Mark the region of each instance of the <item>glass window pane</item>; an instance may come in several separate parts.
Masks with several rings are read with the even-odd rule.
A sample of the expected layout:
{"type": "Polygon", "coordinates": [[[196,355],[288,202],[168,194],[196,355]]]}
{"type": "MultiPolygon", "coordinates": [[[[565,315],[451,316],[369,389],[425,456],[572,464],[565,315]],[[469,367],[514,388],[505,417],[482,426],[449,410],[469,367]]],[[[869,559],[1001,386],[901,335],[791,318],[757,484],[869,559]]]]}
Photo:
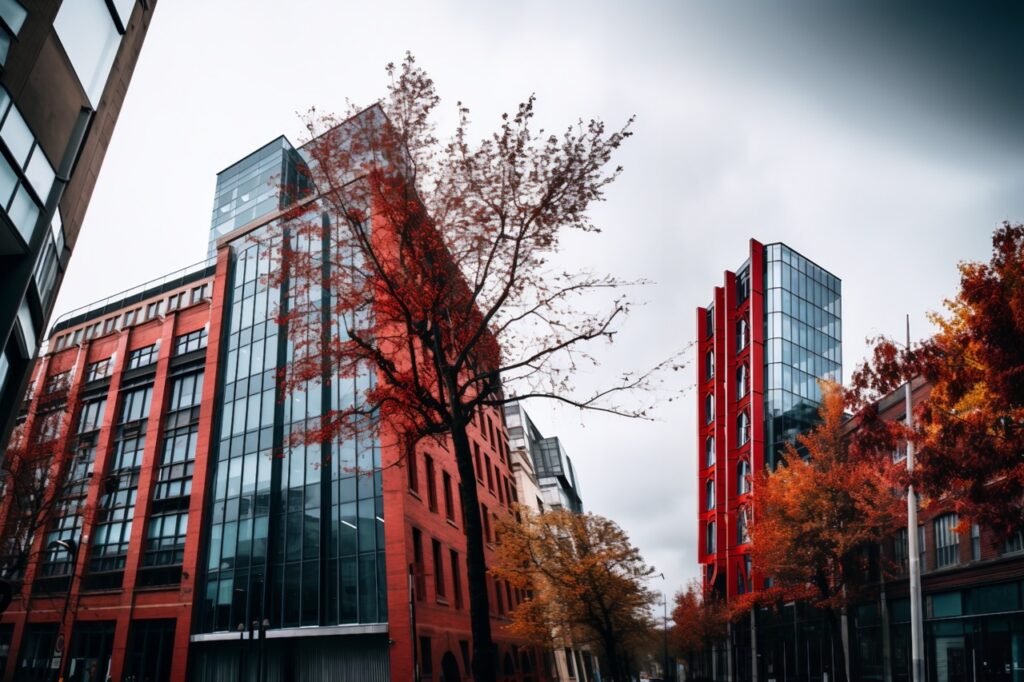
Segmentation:
{"type": "Polygon", "coordinates": [[[6,158],[0,154],[0,208],[6,208],[17,184],[18,178],[16,171],[10,165],[6,158]]]}
{"type": "Polygon", "coordinates": [[[61,43],[69,57],[87,95],[94,106],[98,104],[120,42],[120,37],[105,0],[78,0],[62,3],[54,25],[61,43]]]}
{"type": "Polygon", "coordinates": [[[39,198],[44,202],[46,201],[55,178],[55,172],[43,153],[41,148],[37,146],[26,170],[26,176],[39,198]]]}
{"type": "Polygon", "coordinates": [[[136,0],[113,0],[113,6],[119,18],[122,27],[127,27],[130,16],[135,4],[136,0]]]}
{"type": "Polygon", "coordinates": [[[19,33],[27,16],[27,12],[17,0],[0,0],[0,16],[16,36],[19,33]]]}
{"type": "Polygon", "coordinates": [[[0,136],[12,154],[19,167],[24,167],[33,144],[35,140],[27,124],[16,107],[11,108],[0,132],[0,136]]]}
{"type": "Polygon", "coordinates": [[[21,186],[16,193],[9,211],[9,216],[26,242],[30,242],[39,213],[39,207],[27,192],[26,186],[21,186]]]}

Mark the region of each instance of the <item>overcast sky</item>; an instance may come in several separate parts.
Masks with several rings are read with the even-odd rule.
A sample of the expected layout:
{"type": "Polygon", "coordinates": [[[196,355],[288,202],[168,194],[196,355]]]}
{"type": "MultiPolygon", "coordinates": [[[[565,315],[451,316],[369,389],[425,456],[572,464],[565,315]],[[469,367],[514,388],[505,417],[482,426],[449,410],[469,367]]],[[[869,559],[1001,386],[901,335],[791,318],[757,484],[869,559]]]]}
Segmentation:
{"type": "MultiPolygon", "coordinates": [[[[594,115],[616,125],[636,113],[635,133],[618,156],[626,170],[594,215],[604,234],[570,246],[567,262],[657,282],[639,294],[648,304],[634,313],[614,346],[601,353],[607,377],[650,363],[687,344],[695,334],[695,306],[707,304],[725,269],[736,269],[746,257],[749,238],[785,242],[843,279],[844,374],[864,357],[866,336],[901,333],[906,312],[916,337],[928,333],[925,315],[956,291],[956,262],[988,258],[991,232],[1002,220],[1024,221],[1024,10],[964,2],[956,12],[945,3],[807,2],[352,2],[249,0],[167,0],[159,3],[57,304],[56,315],[204,258],[217,172],[280,134],[300,140],[299,110],[343,111],[346,99],[367,105],[385,94],[384,65],[411,50],[436,81],[449,120],[458,99],[470,105],[480,135],[533,91],[538,96],[538,123],[551,129],[594,115]]],[[[560,437],[576,463],[587,509],[617,520],[674,591],[696,574],[696,401],[692,394],[661,409],[656,423],[634,422],[527,405],[542,432],[560,437]]]]}

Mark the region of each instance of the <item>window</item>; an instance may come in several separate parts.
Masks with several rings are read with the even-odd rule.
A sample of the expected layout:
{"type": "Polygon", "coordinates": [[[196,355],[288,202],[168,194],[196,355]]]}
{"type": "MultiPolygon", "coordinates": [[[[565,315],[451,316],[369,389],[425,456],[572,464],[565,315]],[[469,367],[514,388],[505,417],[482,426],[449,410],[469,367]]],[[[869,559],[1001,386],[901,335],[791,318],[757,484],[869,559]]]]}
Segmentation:
{"type": "Polygon", "coordinates": [[[738,572],[737,577],[737,592],[741,595],[745,593],[745,587],[746,583],[743,574],[738,572]]]}
{"type": "Polygon", "coordinates": [[[934,524],[936,555],[936,568],[958,564],[959,537],[955,529],[959,521],[957,513],[943,515],[935,519],[934,524]]]}
{"type": "Polygon", "coordinates": [[[44,392],[48,394],[66,390],[70,387],[71,379],[71,370],[69,370],[48,376],[44,392]]]}
{"type": "Polygon", "coordinates": [[[713,350],[708,350],[705,355],[705,378],[709,379],[714,377],[714,354],[713,350]]]}
{"type": "Polygon", "coordinates": [[[171,312],[175,310],[179,307],[181,300],[182,294],[172,294],[167,300],[167,311],[171,312]]]}
{"type": "Polygon", "coordinates": [[[190,494],[198,435],[199,408],[203,389],[203,372],[174,377],[165,420],[157,480],[153,495],[155,510],[164,506],[170,508],[187,507],[187,498],[190,494]]]}
{"type": "Polygon", "coordinates": [[[708,510],[715,508],[715,493],[714,480],[710,478],[705,484],[706,508],[708,510]]]}
{"type": "Polygon", "coordinates": [[[446,518],[454,522],[455,516],[452,487],[452,480],[450,474],[447,472],[442,472],[443,490],[446,518]]]}
{"type": "Polygon", "coordinates": [[[705,464],[708,468],[715,464],[715,440],[713,436],[706,438],[705,445],[705,464]]]}
{"type": "Polygon", "coordinates": [[[433,458],[428,455],[424,455],[425,465],[426,485],[427,491],[428,507],[432,512],[437,512],[437,501],[434,464],[433,458]]]}
{"type": "Polygon", "coordinates": [[[441,544],[437,539],[432,539],[432,553],[434,573],[435,593],[436,599],[443,600],[446,598],[446,586],[444,578],[444,570],[443,553],[441,544]]]}
{"type": "Polygon", "coordinates": [[[415,582],[416,599],[421,601],[425,599],[425,571],[423,555],[422,538],[421,530],[414,528],[412,529],[413,549],[413,558],[415,582]]]}
{"type": "Polygon", "coordinates": [[[476,466],[475,472],[478,481],[483,482],[482,461],[479,443],[474,441],[474,458],[476,466]]]}
{"type": "Polygon", "coordinates": [[[751,488],[750,483],[750,469],[749,462],[745,459],[741,459],[737,465],[737,494],[741,495],[750,492],[751,488]]]}
{"type": "Polygon", "coordinates": [[[737,442],[738,446],[743,446],[749,441],[750,431],[749,416],[745,410],[738,415],[737,422],[737,442]]]}
{"type": "Polygon", "coordinates": [[[737,305],[741,304],[749,298],[750,290],[750,276],[749,267],[745,267],[737,276],[736,286],[737,288],[737,305]]]}
{"type": "Polygon", "coordinates": [[[492,542],[491,528],[490,523],[489,514],[486,506],[481,505],[481,516],[483,527],[485,540],[488,544],[492,542]]]}
{"type": "Polygon", "coordinates": [[[748,340],[748,324],[745,317],[741,317],[737,322],[736,327],[736,340],[737,352],[741,351],[747,346],[748,340]]]}
{"type": "Polygon", "coordinates": [[[922,572],[926,571],[928,566],[927,562],[926,541],[926,537],[924,525],[923,524],[918,526],[917,533],[918,531],[918,543],[919,565],[922,572]]]}
{"type": "Polygon", "coordinates": [[[484,458],[486,474],[487,484],[488,489],[493,493],[494,491],[494,479],[491,460],[490,457],[485,455],[484,458]]]}
{"type": "Polygon", "coordinates": [[[432,654],[431,637],[420,636],[420,672],[423,677],[432,677],[432,654]]]}
{"type": "Polygon", "coordinates": [[[893,560],[899,575],[906,575],[908,564],[908,533],[906,528],[901,528],[897,533],[893,540],[893,560]]]}
{"type": "Polygon", "coordinates": [[[143,559],[143,567],[175,565],[179,565],[183,563],[188,521],[188,511],[179,511],[152,516],[148,524],[143,559]]]}
{"type": "Polygon", "coordinates": [[[704,403],[705,423],[710,424],[714,418],[714,396],[710,393],[706,395],[704,403]]]}
{"type": "Polygon", "coordinates": [[[89,382],[101,379],[107,377],[109,374],[111,362],[111,358],[106,358],[106,359],[88,364],[86,368],[85,382],[89,382]]]}
{"type": "Polygon", "coordinates": [[[745,544],[750,542],[748,523],[749,510],[745,507],[741,507],[737,513],[737,542],[740,544],[745,544]]]}
{"type": "Polygon", "coordinates": [[[117,317],[112,317],[105,320],[104,325],[104,329],[103,333],[107,334],[111,333],[116,329],[117,317]]]}
{"type": "Polygon", "coordinates": [[[709,305],[705,310],[705,314],[706,336],[711,337],[714,332],[714,309],[713,305],[709,305]]]}
{"type": "Polygon", "coordinates": [[[203,328],[186,334],[176,337],[174,355],[180,355],[198,350],[207,347],[207,329],[203,328]]]}
{"type": "Polygon", "coordinates": [[[190,303],[193,304],[197,303],[209,297],[210,284],[204,284],[203,285],[196,287],[191,290],[190,303]]]}
{"type": "Polygon", "coordinates": [[[83,585],[86,589],[121,587],[121,573],[126,563],[137,495],[140,468],[145,444],[146,426],[152,394],[152,385],[124,390],[115,439],[113,459],[107,474],[103,493],[100,498],[97,519],[92,538],[92,549],[89,554],[89,572],[94,573],[107,573],[110,575],[90,577],[83,585]]]}
{"type": "Polygon", "coordinates": [[[450,562],[453,581],[454,604],[456,609],[463,609],[463,600],[461,578],[461,570],[458,553],[454,550],[450,550],[450,562]]]}
{"type": "Polygon", "coordinates": [[[973,561],[977,561],[981,559],[981,539],[980,526],[976,523],[972,523],[971,528],[971,558],[973,561]]]}
{"type": "Polygon", "coordinates": [[[103,0],[79,0],[75,2],[62,3],[54,24],[58,36],[94,109],[98,105],[119,45],[121,36],[107,3],[103,0]]]}
{"type": "Polygon", "coordinates": [[[1004,546],[1003,553],[1007,554],[1012,553],[1020,552],[1024,551],[1024,531],[1018,530],[1008,538],[1004,546]]]}
{"type": "Polygon", "coordinates": [[[129,352],[128,361],[128,369],[134,369],[146,366],[154,363],[157,359],[157,343],[152,345],[137,349],[129,352]]]}
{"type": "Polygon", "coordinates": [[[411,452],[407,458],[406,462],[407,482],[409,490],[414,492],[418,492],[418,481],[417,460],[417,456],[415,452],[411,452]]]}
{"type": "Polygon", "coordinates": [[[146,310],[145,319],[148,320],[152,319],[158,315],[158,302],[154,302],[147,305],[146,310]]]}
{"type": "Polygon", "coordinates": [[[706,553],[713,554],[716,550],[715,522],[708,522],[706,529],[706,553]]]}
{"type": "Polygon", "coordinates": [[[737,370],[736,380],[737,384],[737,399],[741,399],[745,397],[749,389],[749,373],[746,363],[740,364],[737,370]]]}

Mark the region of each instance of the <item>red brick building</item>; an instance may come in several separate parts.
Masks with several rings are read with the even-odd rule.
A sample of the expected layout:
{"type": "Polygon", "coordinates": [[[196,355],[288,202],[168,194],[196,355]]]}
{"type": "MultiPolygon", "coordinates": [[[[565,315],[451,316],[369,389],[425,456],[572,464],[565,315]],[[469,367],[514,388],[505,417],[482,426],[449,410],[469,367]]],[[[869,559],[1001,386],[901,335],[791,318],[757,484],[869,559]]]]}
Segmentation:
{"type": "MultiPolygon", "coordinates": [[[[516,500],[504,417],[499,409],[480,409],[469,430],[477,480],[461,481],[450,447],[441,440],[420,446],[411,459],[403,458],[387,424],[365,438],[297,447],[288,439],[289,428],[369,388],[370,376],[326,380],[303,391],[287,391],[277,378],[291,351],[288,335],[275,318],[275,307],[293,293],[285,285],[271,285],[266,276],[274,261],[264,236],[285,221],[276,196],[253,191],[271,180],[292,181],[302,153],[281,137],[219,174],[211,244],[215,259],[69,314],[57,323],[36,372],[36,390],[26,407],[23,433],[38,434],[43,419],[57,420],[61,428],[42,431],[68,440],[50,452],[53,471],[73,480],[51,488],[61,500],[34,539],[34,550],[16,599],[3,615],[0,633],[9,643],[4,680],[50,680],[95,669],[115,680],[469,680],[471,641],[462,490],[476,485],[486,542],[485,561],[492,560],[497,518],[516,500]],[[48,386],[67,386],[63,401],[43,400],[48,386]]],[[[541,682],[539,651],[502,633],[509,612],[525,596],[504,582],[488,578],[488,598],[502,681],[541,682]]]]}
{"type": "MultiPolygon", "coordinates": [[[[54,327],[47,352],[37,362],[30,399],[19,419],[18,438],[31,440],[39,447],[54,444],[46,493],[55,499],[43,513],[14,599],[0,621],[0,637],[5,645],[3,680],[51,679],[58,669],[68,680],[93,666],[113,679],[185,679],[187,650],[199,548],[197,531],[203,515],[214,383],[203,378],[216,375],[216,353],[207,350],[211,319],[212,266],[199,265],[64,316],[54,327]],[[75,552],[60,548],[59,541],[73,541],[75,552]],[[67,643],[57,646],[58,633],[67,643]],[[61,393],[56,401],[43,399],[61,393]]],[[[0,517],[9,527],[18,509],[13,495],[4,500],[0,517]]]]}

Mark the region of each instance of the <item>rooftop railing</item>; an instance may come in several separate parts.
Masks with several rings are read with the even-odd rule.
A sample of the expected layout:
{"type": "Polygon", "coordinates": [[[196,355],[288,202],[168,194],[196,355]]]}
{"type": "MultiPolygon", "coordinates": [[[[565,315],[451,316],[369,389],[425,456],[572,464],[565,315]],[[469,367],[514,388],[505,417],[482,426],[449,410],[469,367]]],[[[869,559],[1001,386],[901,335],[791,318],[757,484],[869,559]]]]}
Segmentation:
{"type": "Polygon", "coordinates": [[[62,314],[51,326],[48,337],[63,326],[71,326],[71,322],[76,319],[83,321],[96,312],[119,309],[127,305],[144,299],[147,292],[165,288],[178,284],[183,284],[197,279],[196,275],[205,271],[216,264],[216,257],[212,257],[172,272],[160,277],[122,291],[97,301],[62,314]]]}

